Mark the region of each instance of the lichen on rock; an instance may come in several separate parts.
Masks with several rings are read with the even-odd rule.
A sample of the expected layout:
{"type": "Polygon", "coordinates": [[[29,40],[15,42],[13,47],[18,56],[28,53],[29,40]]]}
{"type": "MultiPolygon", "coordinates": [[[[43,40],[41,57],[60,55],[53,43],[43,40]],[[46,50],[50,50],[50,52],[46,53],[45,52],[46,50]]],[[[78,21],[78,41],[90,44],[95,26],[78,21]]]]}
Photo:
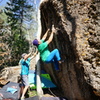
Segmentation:
{"type": "Polygon", "coordinates": [[[62,91],[64,96],[65,96],[70,100],[94,100],[98,99],[98,96],[100,96],[100,46],[100,19],[100,7],[100,3],[95,0],[68,0],[45,0],[45,1],[41,3],[40,7],[41,15],[42,30],[41,37],[49,27],[52,28],[53,23],[57,31],[55,32],[54,38],[52,42],[49,46],[50,50],[57,48],[60,50],[61,56],[63,58],[67,60],[60,66],[61,70],[59,73],[55,71],[52,65],[43,64],[44,68],[52,77],[55,82],[59,87],[62,91]]]}

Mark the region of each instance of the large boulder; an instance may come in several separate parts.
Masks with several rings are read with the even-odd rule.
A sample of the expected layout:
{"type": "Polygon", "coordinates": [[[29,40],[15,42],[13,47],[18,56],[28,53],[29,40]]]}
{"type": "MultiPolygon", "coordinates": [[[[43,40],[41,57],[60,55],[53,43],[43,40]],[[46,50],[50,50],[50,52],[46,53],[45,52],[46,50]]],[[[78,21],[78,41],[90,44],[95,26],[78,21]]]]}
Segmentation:
{"type": "Polygon", "coordinates": [[[100,19],[100,12],[99,10],[100,6],[100,2],[93,0],[45,0],[41,3],[40,7],[41,15],[41,19],[42,31],[41,35],[42,37],[48,28],[48,27],[52,28],[51,26],[54,24],[56,31],[54,38],[52,42],[49,46],[49,49],[52,50],[56,48],[60,49],[61,57],[64,59],[66,59],[64,63],[60,66],[61,70],[60,72],[56,72],[54,69],[53,65],[50,65],[42,63],[44,67],[45,70],[50,74],[54,81],[62,91],[63,92],[63,96],[67,97],[70,100],[98,100],[98,99],[100,95],[100,19]]]}
{"type": "Polygon", "coordinates": [[[20,72],[21,68],[20,66],[15,66],[13,67],[9,67],[5,68],[0,71],[0,84],[4,85],[8,82],[10,81],[13,82],[18,82],[18,77],[20,76],[20,72]]]}

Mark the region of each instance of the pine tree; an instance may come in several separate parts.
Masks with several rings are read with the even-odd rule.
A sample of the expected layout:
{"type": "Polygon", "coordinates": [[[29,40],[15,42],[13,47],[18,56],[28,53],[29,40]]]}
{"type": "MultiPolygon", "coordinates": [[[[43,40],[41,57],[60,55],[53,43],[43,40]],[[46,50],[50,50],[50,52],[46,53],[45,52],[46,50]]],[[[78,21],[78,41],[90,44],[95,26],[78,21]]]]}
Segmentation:
{"type": "Polygon", "coordinates": [[[0,70],[5,67],[9,64],[9,59],[8,61],[9,55],[9,53],[10,51],[6,42],[7,37],[8,39],[9,33],[9,26],[6,26],[5,24],[6,16],[1,9],[0,16],[0,70]]]}
{"type": "Polygon", "coordinates": [[[9,2],[7,2],[8,6],[6,7],[5,8],[5,12],[7,16],[7,21],[9,24],[11,30],[11,34],[9,39],[8,41],[10,48],[12,52],[11,54],[12,58],[14,61],[13,63],[15,64],[16,63],[16,59],[19,59],[21,55],[23,52],[27,52],[29,49],[29,44],[25,37],[25,29],[24,25],[25,21],[29,21],[32,20],[31,15],[31,11],[33,11],[33,9],[32,5],[27,2],[27,0],[9,0],[9,2]]]}

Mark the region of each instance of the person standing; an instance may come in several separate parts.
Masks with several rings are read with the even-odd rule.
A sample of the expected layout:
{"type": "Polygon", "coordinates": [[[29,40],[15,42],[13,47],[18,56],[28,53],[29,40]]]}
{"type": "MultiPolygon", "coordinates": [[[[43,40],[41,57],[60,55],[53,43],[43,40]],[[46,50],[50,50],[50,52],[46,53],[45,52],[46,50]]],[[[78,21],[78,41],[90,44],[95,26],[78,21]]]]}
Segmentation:
{"type": "Polygon", "coordinates": [[[22,58],[19,63],[21,66],[21,74],[22,84],[24,87],[23,91],[22,92],[21,100],[24,100],[24,97],[27,91],[29,86],[28,77],[30,64],[30,61],[36,56],[37,52],[35,52],[33,56],[30,57],[31,53],[27,54],[28,53],[23,53],[22,56],[22,58]]]}

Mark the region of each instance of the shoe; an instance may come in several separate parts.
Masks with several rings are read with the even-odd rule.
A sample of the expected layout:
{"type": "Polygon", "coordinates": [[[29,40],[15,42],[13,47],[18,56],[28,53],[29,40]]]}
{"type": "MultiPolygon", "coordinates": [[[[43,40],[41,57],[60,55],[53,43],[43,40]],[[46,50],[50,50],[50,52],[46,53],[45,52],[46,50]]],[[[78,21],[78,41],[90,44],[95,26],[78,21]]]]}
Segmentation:
{"type": "Polygon", "coordinates": [[[59,64],[61,64],[65,62],[66,61],[62,59],[62,60],[59,61],[59,64]]]}
{"type": "Polygon", "coordinates": [[[22,100],[26,100],[23,98],[19,99],[22,100]]]}
{"type": "Polygon", "coordinates": [[[26,100],[23,98],[19,99],[22,100],[26,100]]]}
{"type": "Polygon", "coordinates": [[[61,72],[60,68],[59,70],[56,70],[57,73],[61,72]]]}

